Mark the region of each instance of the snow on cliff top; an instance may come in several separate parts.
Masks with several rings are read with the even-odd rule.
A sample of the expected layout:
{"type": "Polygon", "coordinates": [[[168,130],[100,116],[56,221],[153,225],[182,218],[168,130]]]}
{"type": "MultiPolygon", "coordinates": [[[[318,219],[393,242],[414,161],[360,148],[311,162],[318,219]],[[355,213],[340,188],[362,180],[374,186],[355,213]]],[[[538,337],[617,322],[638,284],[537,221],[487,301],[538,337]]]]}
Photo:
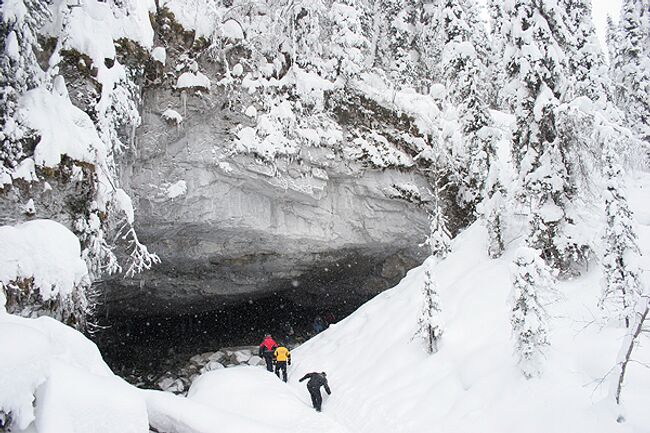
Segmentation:
{"type": "Polygon", "coordinates": [[[34,220],[14,226],[0,226],[0,282],[6,284],[18,278],[34,278],[34,285],[38,287],[44,300],[50,299],[58,294],[65,295],[71,293],[74,287],[84,282],[87,277],[87,268],[85,263],[81,258],[81,253],[79,241],[75,235],[64,226],[52,220],[34,220]]]}
{"type": "Polygon", "coordinates": [[[149,12],[155,9],[154,0],[125,0],[123,9],[112,7],[111,3],[98,0],[84,0],[73,6],[69,5],[69,1],[57,0],[52,6],[54,20],[46,26],[45,32],[55,36],[65,35],[65,48],[74,49],[89,56],[98,65],[103,64],[105,58],[115,59],[115,48],[114,41],[125,38],[136,42],[146,49],[152,49],[154,32],[149,19],[149,12]]]}

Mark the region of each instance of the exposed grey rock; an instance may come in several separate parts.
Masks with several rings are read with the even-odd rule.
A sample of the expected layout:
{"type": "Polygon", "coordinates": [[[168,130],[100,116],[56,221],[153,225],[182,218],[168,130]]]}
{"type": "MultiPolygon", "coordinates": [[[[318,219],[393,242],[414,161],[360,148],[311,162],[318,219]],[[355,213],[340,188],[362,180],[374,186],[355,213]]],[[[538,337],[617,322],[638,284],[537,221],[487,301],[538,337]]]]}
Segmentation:
{"type": "MultiPolygon", "coordinates": [[[[348,155],[344,143],[323,147],[304,144],[298,155],[264,162],[252,155],[233,152],[234,127],[239,124],[250,124],[252,120],[242,113],[251,101],[244,90],[227,95],[221,88],[200,95],[157,88],[145,92],[141,126],[137,133],[137,154],[125,160],[122,169],[122,185],[133,199],[137,210],[136,224],[140,239],[162,258],[162,264],[132,279],[114,278],[102,286],[108,307],[121,314],[178,314],[212,310],[221,305],[236,303],[281,291],[286,292],[300,304],[338,304],[375,294],[397,283],[407,270],[418,264],[425,256],[417,246],[424,239],[427,225],[426,208],[394,196],[395,185],[415,185],[425,196],[430,182],[415,167],[373,168],[348,155]],[[169,107],[183,114],[184,122],[178,126],[168,124],[160,116],[169,107]]],[[[218,82],[218,74],[206,63],[201,70],[218,82]]]]}

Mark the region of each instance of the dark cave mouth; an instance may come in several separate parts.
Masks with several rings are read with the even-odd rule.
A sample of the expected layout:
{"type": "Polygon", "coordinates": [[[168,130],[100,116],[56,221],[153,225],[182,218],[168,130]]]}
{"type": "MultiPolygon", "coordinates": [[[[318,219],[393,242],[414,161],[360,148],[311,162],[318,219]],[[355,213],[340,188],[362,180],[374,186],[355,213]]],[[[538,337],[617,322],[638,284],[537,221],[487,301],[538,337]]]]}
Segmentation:
{"type": "Polygon", "coordinates": [[[323,296],[323,302],[300,303],[287,292],[276,292],[267,296],[245,300],[236,304],[216,306],[195,314],[134,315],[99,314],[98,321],[99,329],[93,336],[105,360],[114,372],[124,377],[136,375],[154,377],[185,363],[192,356],[200,353],[215,351],[225,347],[256,346],[268,332],[278,342],[294,347],[314,335],[313,324],[317,315],[329,323],[336,323],[347,316],[372,297],[368,295],[345,296],[338,299],[333,296],[323,296]]]}

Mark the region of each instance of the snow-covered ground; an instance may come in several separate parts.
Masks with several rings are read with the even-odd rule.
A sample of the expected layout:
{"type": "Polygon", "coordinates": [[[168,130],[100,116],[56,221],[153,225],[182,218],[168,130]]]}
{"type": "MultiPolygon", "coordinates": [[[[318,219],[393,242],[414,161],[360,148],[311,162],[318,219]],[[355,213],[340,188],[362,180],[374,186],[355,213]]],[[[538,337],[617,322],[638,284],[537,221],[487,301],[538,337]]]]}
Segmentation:
{"type": "MultiPolygon", "coordinates": [[[[208,372],[194,382],[187,398],[159,391],[138,390],[111,373],[94,345],[79,333],[49,318],[25,319],[0,313],[0,407],[13,415],[18,431],[43,433],[148,432],[148,424],[162,432],[178,433],[241,432],[381,433],[438,431],[442,432],[525,433],[571,432],[580,433],[648,432],[650,424],[650,372],[641,363],[650,359],[647,339],[637,350],[625,384],[622,407],[617,409],[608,397],[615,360],[625,330],[605,321],[596,306],[600,293],[600,267],[595,263],[584,277],[559,284],[560,299],[550,306],[551,346],[542,377],[526,381],[515,362],[509,321],[511,288],[509,268],[518,239],[512,234],[509,251],[501,258],[493,261],[486,256],[486,230],[476,223],[456,238],[452,255],[434,266],[442,303],[445,332],[438,354],[426,355],[415,335],[424,267],[413,269],[398,286],[379,295],[345,319],[293,351],[288,385],[259,367],[239,367],[208,372]],[[312,411],[306,387],[297,380],[309,371],[327,371],[333,394],[324,398],[323,414],[312,411]],[[626,422],[615,421],[623,414],[626,422]]],[[[650,186],[650,173],[635,173],[628,181],[630,200],[639,225],[640,245],[650,254],[650,210],[646,200],[650,186]]]]}

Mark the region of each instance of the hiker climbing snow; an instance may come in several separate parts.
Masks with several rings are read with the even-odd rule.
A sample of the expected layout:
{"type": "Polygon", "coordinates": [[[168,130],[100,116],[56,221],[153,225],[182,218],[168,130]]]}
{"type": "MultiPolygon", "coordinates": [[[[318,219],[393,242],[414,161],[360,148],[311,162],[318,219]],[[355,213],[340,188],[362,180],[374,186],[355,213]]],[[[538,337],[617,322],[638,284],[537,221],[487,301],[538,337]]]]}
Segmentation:
{"type": "Polygon", "coordinates": [[[318,372],[313,372],[307,374],[300,379],[299,382],[309,379],[307,383],[307,388],[310,394],[313,406],[319,412],[321,411],[322,401],[322,397],[320,389],[323,386],[328,395],[331,395],[331,391],[329,387],[325,372],[317,373],[318,372]]]}
{"type": "Polygon", "coordinates": [[[282,380],[287,383],[287,365],[291,365],[291,355],[289,350],[285,347],[281,345],[274,352],[275,364],[275,372],[278,377],[280,377],[280,372],[282,372],[282,380]]]}
{"type": "Polygon", "coordinates": [[[265,360],[267,369],[269,372],[273,372],[273,362],[274,352],[278,345],[273,339],[270,334],[267,334],[262,342],[259,346],[259,356],[265,360]]]}

